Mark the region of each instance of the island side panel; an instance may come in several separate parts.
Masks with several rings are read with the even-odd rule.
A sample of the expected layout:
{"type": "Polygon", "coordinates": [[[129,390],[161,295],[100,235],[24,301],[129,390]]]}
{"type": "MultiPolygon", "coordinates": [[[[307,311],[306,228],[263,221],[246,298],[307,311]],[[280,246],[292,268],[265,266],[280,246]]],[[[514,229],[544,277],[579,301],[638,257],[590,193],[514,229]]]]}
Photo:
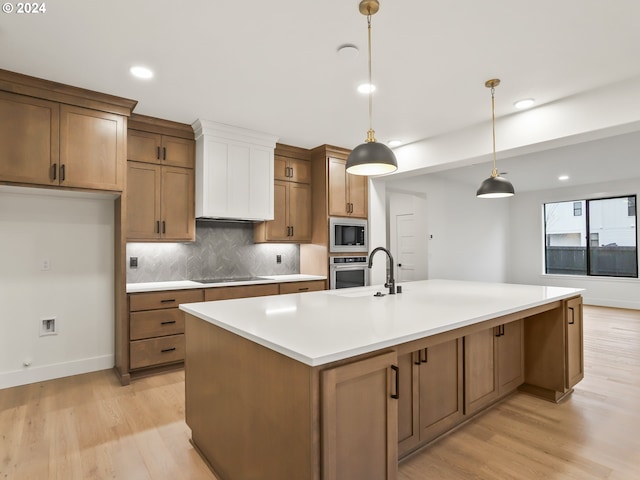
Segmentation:
{"type": "Polygon", "coordinates": [[[186,325],[185,391],[186,399],[186,421],[192,432],[193,443],[222,480],[282,479],[319,480],[319,462],[318,373],[308,366],[252,342],[191,315],[185,313],[186,325]]]}

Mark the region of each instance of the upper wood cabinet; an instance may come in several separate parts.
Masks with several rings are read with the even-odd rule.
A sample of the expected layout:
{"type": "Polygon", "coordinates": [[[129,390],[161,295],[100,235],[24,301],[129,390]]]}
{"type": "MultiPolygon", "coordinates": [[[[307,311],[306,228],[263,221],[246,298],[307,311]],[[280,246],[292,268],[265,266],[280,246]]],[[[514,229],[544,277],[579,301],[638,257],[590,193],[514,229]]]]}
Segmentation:
{"type": "Polygon", "coordinates": [[[329,216],[349,216],[361,218],[367,218],[368,214],[368,186],[367,188],[368,177],[348,174],[346,171],[346,159],[331,157],[328,159],[329,191],[329,216]]]}
{"type": "Polygon", "coordinates": [[[124,187],[126,161],[126,119],[137,102],[0,70],[0,182],[97,190],[122,191],[124,187]]]}
{"type": "Polygon", "coordinates": [[[302,243],[311,241],[312,235],[312,217],[311,174],[310,155],[308,150],[280,144],[276,144],[274,159],[274,220],[259,223],[254,226],[254,242],[289,242],[302,243]]]}
{"type": "Polygon", "coordinates": [[[166,135],[162,135],[133,129],[129,128],[128,132],[127,159],[131,160],[149,163],[154,163],[189,168],[194,168],[195,156],[195,144],[193,139],[188,139],[166,135]]]}
{"type": "Polygon", "coordinates": [[[129,123],[136,128],[128,130],[127,220],[127,241],[193,241],[195,237],[195,202],[194,197],[195,179],[194,175],[195,145],[193,130],[189,125],[133,114],[129,123]]]}

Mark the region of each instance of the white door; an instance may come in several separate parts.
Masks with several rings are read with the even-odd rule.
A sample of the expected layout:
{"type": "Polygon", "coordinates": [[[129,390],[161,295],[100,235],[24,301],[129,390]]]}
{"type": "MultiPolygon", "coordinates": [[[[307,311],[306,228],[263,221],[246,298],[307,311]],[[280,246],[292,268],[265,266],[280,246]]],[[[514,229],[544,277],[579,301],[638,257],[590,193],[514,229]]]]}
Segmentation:
{"type": "Polygon", "coordinates": [[[396,216],[396,235],[397,267],[398,282],[409,281],[416,280],[417,257],[418,243],[417,227],[416,223],[415,214],[400,214],[396,216]]]}

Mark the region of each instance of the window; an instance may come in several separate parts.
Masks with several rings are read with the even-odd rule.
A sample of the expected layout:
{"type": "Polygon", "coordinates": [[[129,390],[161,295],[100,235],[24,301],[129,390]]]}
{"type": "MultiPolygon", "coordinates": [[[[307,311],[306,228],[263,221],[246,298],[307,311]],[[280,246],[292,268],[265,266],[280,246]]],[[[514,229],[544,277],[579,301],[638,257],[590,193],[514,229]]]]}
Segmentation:
{"type": "Polygon", "coordinates": [[[544,204],[545,244],[545,273],[550,274],[583,275],[625,277],[638,278],[636,195],[629,196],[544,204]]]}
{"type": "Polygon", "coordinates": [[[573,202],[573,215],[576,216],[582,216],[582,203],[584,202],[573,202]]]}

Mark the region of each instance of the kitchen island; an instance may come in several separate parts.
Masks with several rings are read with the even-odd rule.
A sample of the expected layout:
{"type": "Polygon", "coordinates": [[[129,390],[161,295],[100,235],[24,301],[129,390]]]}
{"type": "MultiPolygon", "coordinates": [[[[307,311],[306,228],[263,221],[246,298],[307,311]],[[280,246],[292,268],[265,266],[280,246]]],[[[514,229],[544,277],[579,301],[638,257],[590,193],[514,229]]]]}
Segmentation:
{"type": "Polygon", "coordinates": [[[582,306],[580,289],[437,280],[404,283],[402,294],[374,296],[383,287],[370,287],[180,305],[186,316],[186,421],[192,431],[193,443],[221,480],[252,479],[395,479],[398,458],[426,444],[518,388],[556,402],[565,397],[582,377],[582,306]]]}

